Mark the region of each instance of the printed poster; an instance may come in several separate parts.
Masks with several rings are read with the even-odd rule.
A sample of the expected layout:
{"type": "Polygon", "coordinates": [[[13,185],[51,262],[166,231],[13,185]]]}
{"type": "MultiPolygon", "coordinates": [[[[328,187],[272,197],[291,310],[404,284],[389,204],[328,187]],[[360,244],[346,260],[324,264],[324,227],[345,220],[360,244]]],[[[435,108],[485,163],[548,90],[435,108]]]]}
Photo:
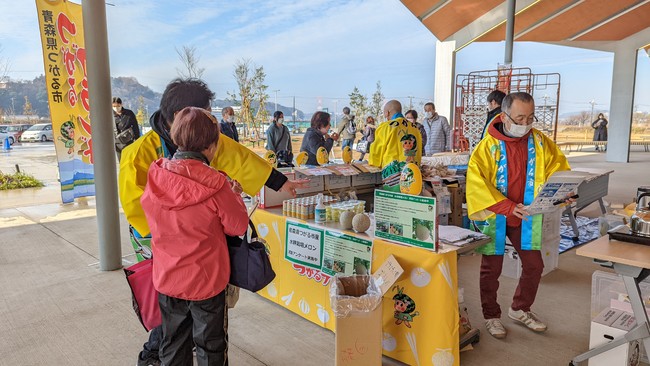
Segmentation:
{"type": "Polygon", "coordinates": [[[318,229],[307,225],[287,220],[286,223],[286,234],[285,259],[291,262],[320,270],[322,266],[323,244],[323,230],[318,229]]]}
{"type": "Polygon", "coordinates": [[[437,251],[438,247],[436,198],[417,196],[387,191],[375,190],[375,236],[401,243],[437,251]]]}
{"type": "Polygon", "coordinates": [[[344,234],[336,231],[326,230],[325,233],[322,272],[332,276],[338,273],[345,275],[365,275],[370,274],[372,251],[372,241],[344,234]]]}
{"type": "Polygon", "coordinates": [[[79,197],[95,195],[94,177],[88,85],[86,69],[86,52],[85,48],[81,6],[64,0],[37,0],[36,4],[44,58],[44,67],[56,155],[59,167],[62,201],[67,204],[79,197]]]}

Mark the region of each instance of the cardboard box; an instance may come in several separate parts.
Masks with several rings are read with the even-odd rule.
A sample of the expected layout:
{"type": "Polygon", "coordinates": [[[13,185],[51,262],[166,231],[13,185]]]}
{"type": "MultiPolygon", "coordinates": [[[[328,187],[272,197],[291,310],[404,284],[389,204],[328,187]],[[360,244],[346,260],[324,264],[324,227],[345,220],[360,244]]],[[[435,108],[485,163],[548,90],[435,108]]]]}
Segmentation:
{"type": "Polygon", "coordinates": [[[448,190],[450,194],[450,200],[451,212],[449,218],[450,224],[456,226],[463,227],[463,210],[462,205],[465,198],[465,192],[464,188],[460,187],[453,187],[447,186],[448,190]]]}
{"type": "Polygon", "coordinates": [[[330,176],[324,176],[324,189],[327,190],[347,188],[351,188],[351,181],[356,176],[348,176],[328,175],[330,176]]]}
{"type": "Polygon", "coordinates": [[[333,311],[335,315],[335,365],[382,365],[382,297],[398,279],[404,270],[391,255],[373,276],[336,276],[330,290],[333,311]]]}
{"type": "Polygon", "coordinates": [[[376,174],[374,173],[362,173],[351,177],[353,178],[352,179],[352,186],[355,187],[370,186],[374,186],[376,183],[376,174]]]}
{"type": "Polygon", "coordinates": [[[295,180],[300,180],[304,179],[309,180],[309,184],[307,187],[298,189],[296,191],[297,194],[317,193],[321,193],[325,190],[324,185],[324,176],[310,176],[302,174],[303,173],[295,172],[295,180]]]}
{"type": "MultiPolygon", "coordinates": [[[[643,345],[637,340],[636,340],[620,346],[589,359],[589,366],[610,366],[614,365],[629,366],[638,366],[641,358],[641,354],[643,350],[643,345]]],[[[592,349],[596,347],[609,342],[614,339],[625,335],[628,331],[619,329],[592,321],[591,326],[589,348],[592,349]]],[[[627,314],[628,319],[634,316],[627,314]]],[[[627,315],[624,312],[621,318],[627,315]]],[[[622,322],[627,323],[627,321],[622,322]]]]}
{"type": "MultiPolygon", "coordinates": [[[[560,235],[554,238],[543,238],[543,242],[541,252],[544,265],[542,276],[544,276],[558,267],[559,257],[559,253],[560,235]]],[[[522,268],[521,261],[517,252],[508,239],[507,238],[506,243],[502,273],[503,276],[516,279],[520,278],[522,273],[522,268]]]]}
{"type": "MultiPolygon", "coordinates": [[[[270,188],[263,186],[257,196],[259,203],[259,207],[264,209],[276,207],[281,207],[284,200],[293,198],[290,193],[286,192],[277,192],[270,188]]],[[[294,173],[287,173],[283,173],[291,180],[296,178],[294,173]]]]}

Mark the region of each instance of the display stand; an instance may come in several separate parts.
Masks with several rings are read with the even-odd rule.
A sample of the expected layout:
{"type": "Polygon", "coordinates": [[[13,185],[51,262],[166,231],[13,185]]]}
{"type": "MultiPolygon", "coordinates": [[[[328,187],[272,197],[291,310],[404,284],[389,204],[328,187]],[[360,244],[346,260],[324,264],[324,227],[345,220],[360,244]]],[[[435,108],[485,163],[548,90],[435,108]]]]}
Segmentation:
{"type": "MultiPolygon", "coordinates": [[[[392,254],[405,272],[383,299],[383,354],[407,364],[459,365],[459,327],[457,265],[458,247],[445,246],[437,253],[425,249],[397,244],[375,238],[371,235],[340,230],[338,224],[319,225],[288,219],[315,228],[337,230],[351,236],[372,241],[372,271],[376,270],[392,254]],[[401,308],[396,300],[413,304],[413,307],[401,308]]],[[[286,230],[286,218],[281,215],[281,210],[256,210],[252,219],[260,236],[267,241],[272,265],[277,275],[275,280],[258,294],[325,328],[336,331],[327,288],[334,277],[318,269],[288,261],[285,257],[287,235],[286,230]]],[[[466,246],[465,251],[474,249],[466,246]]]]}

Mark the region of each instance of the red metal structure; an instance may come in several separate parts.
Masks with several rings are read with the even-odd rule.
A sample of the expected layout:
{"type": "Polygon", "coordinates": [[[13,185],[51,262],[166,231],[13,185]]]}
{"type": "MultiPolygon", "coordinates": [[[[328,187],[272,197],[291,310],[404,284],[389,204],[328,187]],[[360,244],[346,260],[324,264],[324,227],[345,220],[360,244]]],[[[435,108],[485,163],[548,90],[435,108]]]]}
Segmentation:
{"type": "Polygon", "coordinates": [[[490,92],[497,89],[507,93],[523,91],[531,94],[535,99],[535,114],[539,121],[534,124],[535,128],[545,133],[555,141],[558,118],[558,109],[560,93],[560,74],[556,73],[542,74],[533,74],[530,68],[504,68],[493,70],[477,71],[466,74],[458,74],[456,80],[456,103],[454,117],[454,149],[458,151],[471,151],[481,139],[486,122],[487,114],[487,97],[490,92]]]}

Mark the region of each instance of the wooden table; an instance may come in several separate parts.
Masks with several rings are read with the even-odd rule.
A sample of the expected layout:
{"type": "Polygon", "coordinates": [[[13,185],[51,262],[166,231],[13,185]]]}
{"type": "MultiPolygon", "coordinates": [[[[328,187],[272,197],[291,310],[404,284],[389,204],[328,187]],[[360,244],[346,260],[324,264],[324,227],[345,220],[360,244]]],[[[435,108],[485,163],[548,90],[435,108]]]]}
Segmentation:
{"type": "Polygon", "coordinates": [[[650,246],[628,243],[610,239],[606,236],[598,239],[577,249],[576,254],[582,256],[592,258],[604,265],[609,264],[623,279],[637,324],[634,328],[624,335],[616,338],[610,342],[590,350],[576,357],[569,364],[575,365],[588,359],[617,347],[635,340],[642,340],[646,350],[650,350],[650,323],[643,303],[640,289],[638,284],[650,275],[650,246]]]}

